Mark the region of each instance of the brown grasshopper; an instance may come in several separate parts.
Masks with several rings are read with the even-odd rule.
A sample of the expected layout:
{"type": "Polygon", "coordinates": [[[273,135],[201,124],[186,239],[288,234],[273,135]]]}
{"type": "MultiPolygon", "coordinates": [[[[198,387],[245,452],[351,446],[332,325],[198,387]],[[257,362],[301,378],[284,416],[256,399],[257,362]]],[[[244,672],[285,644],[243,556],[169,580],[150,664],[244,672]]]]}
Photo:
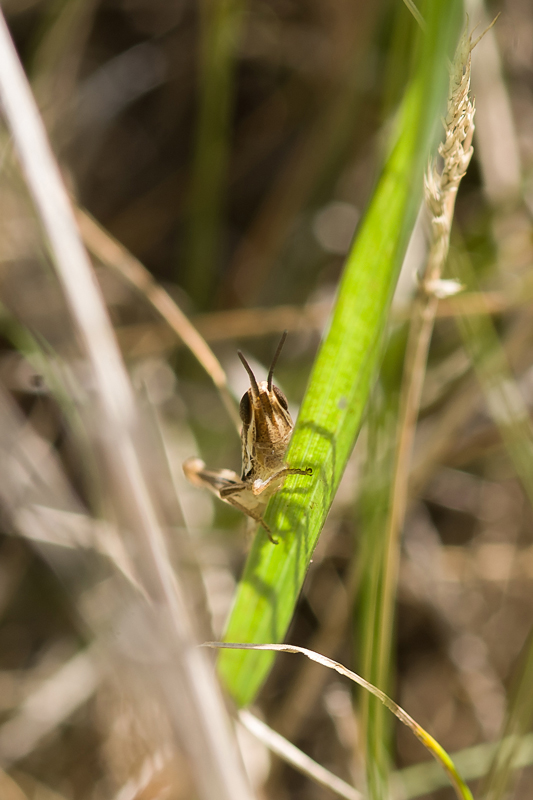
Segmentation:
{"type": "Polygon", "coordinates": [[[273,544],[278,543],[262,517],[270,497],[281,489],[287,475],[312,475],[312,469],[289,468],[283,460],[292,434],[293,424],[285,395],[273,382],[274,369],[287,335],[285,330],[276,351],[266,381],[257,382],[253,372],[242,353],[238,350],[238,355],[249,376],[251,386],[240,400],[240,415],[243,425],[241,433],[242,449],[242,473],[240,477],[230,469],[206,470],[204,461],[195,457],[187,459],[183,465],[184,474],[193,485],[208,489],[222,500],[234,506],[263,526],[273,544]]]}

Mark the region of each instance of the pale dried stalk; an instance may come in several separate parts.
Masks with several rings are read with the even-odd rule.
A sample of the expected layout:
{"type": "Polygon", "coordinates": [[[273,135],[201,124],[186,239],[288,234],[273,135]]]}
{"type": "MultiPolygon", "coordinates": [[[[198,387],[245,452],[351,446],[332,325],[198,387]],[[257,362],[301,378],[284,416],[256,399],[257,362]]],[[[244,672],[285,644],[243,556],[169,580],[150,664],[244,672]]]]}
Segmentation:
{"type": "MultiPolygon", "coordinates": [[[[0,97],[5,118],[12,134],[23,172],[48,244],[57,276],[70,312],[72,325],[90,377],[91,390],[84,395],[85,419],[94,426],[94,448],[106,487],[106,497],[116,518],[128,533],[127,543],[136,554],[136,568],[152,603],[145,603],[139,613],[139,633],[150,631],[157,646],[150,650],[152,671],[162,689],[174,729],[181,734],[195,773],[199,795],[207,799],[250,800],[252,793],[241,765],[220,691],[206,658],[201,657],[195,646],[194,623],[182,583],[172,571],[160,511],[151,492],[151,477],[144,467],[135,399],[89,260],[81,242],[67,194],[47,139],[45,130],[4,19],[0,12],[0,97]]],[[[141,639],[132,637],[133,646],[141,648],[141,639]]]]}
{"type": "MultiPolygon", "coordinates": [[[[190,323],[206,342],[222,342],[239,338],[257,338],[273,334],[281,334],[285,329],[292,333],[322,333],[331,313],[332,302],[322,301],[301,306],[277,306],[269,308],[260,307],[207,313],[195,316],[190,323]]],[[[441,299],[436,311],[436,318],[448,318],[461,317],[483,313],[498,314],[520,307],[530,301],[533,291],[533,280],[529,274],[500,291],[466,292],[441,299]]],[[[119,341],[126,351],[134,350],[136,354],[147,352],[162,352],[175,347],[175,340],[167,323],[125,325],[115,330],[119,341]],[[146,342],[147,334],[154,334],[153,340],[146,342]]],[[[412,310],[410,306],[391,310],[392,322],[406,322],[411,318],[412,310]]],[[[216,384],[215,373],[209,370],[205,361],[201,362],[216,384]]],[[[96,249],[86,240],[87,248],[97,255],[96,249]]],[[[184,342],[193,353],[191,344],[184,342]]],[[[194,353],[199,360],[199,353],[194,353]]]]}
{"type": "Polygon", "coordinates": [[[336,794],[348,800],[363,800],[363,795],[350,785],[309,757],[286,739],[248,711],[244,709],[239,711],[239,719],[243,726],[274,753],[312,780],[328,788],[336,794]]]}
{"type": "MultiPolygon", "coordinates": [[[[239,338],[253,338],[282,333],[287,330],[291,333],[323,332],[332,310],[333,299],[309,303],[302,306],[281,305],[267,308],[259,307],[227,310],[202,314],[193,317],[192,323],[207,342],[219,342],[239,338]]],[[[530,301],[533,291],[533,280],[531,275],[527,274],[510,286],[504,287],[501,291],[467,292],[453,296],[447,296],[441,300],[436,313],[437,317],[452,318],[456,316],[477,315],[480,311],[492,313],[501,313],[530,301]]],[[[402,307],[391,311],[393,322],[407,322],[412,316],[412,309],[402,307]]]]}
{"type": "Polygon", "coordinates": [[[5,800],[28,800],[28,796],[23,791],[20,787],[9,775],[2,771],[0,771],[0,796],[5,800]]]}
{"type": "Polygon", "coordinates": [[[401,393],[396,450],[386,534],[387,563],[385,569],[383,616],[380,625],[381,679],[385,679],[388,669],[388,656],[392,632],[393,604],[398,571],[398,539],[406,516],[409,469],[429,347],[438,304],[439,283],[449,248],[449,239],[457,191],[473,153],[472,143],[475,107],[470,95],[471,51],[473,47],[471,36],[466,28],[458,45],[450,72],[450,87],[447,112],[444,122],[446,139],[437,149],[443,160],[442,172],[438,171],[435,162],[430,165],[425,182],[426,202],[431,214],[432,235],[425,274],[421,279],[414,305],[408,339],[401,393]]]}
{"type": "Polygon", "coordinates": [[[146,758],[141,765],[138,774],[127,781],[114,797],[114,800],[136,800],[146,793],[149,796],[147,791],[152,780],[161,773],[170,762],[173,754],[160,749],[146,758]]]}
{"type": "Polygon", "coordinates": [[[199,332],[189,320],[166,290],[156,282],[150,272],[124,247],[118,242],[84,210],[77,208],[76,213],[77,221],[84,241],[89,251],[105,265],[118,272],[145,297],[202,365],[219,391],[222,402],[240,434],[241,422],[235,401],[229,390],[225,373],[220,363],[199,332]]]}
{"type": "MultiPolygon", "coordinates": [[[[503,61],[494,31],[490,31],[473,56],[473,87],[476,97],[476,113],[478,125],[476,137],[477,159],[481,174],[484,193],[493,207],[503,210],[519,204],[522,195],[523,179],[520,147],[509,90],[504,76],[505,70],[503,61]]],[[[466,0],[465,7],[470,16],[477,18],[480,25],[486,27],[488,20],[486,0],[466,0]]]]}
{"type": "MultiPolygon", "coordinates": [[[[312,780],[328,788],[333,792],[346,800],[363,800],[363,795],[349,784],[311,758],[302,751],[247,710],[242,708],[238,713],[239,722],[257,739],[281,759],[312,780]]],[[[113,800],[135,800],[147,787],[152,779],[163,770],[170,760],[171,752],[158,751],[146,759],[141,766],[138,775],[127,782],[115,796],[113,800]]]]}
{"type": "Polygon", "coordinates": [[[91,649],[79,653],[63,665],[50,677],[39,685],[23,702],[15,715],[0,727],[0,762],[3,769],[7,768],[26,757],[34,751],[42,739],[60,726],[73,712],[90,699],[96,690],[100,679],[96,653],[91,649]]]}
{"type": "Polygon", "coordinates": [[[206,642],[201,646],[211,648],[281,652],[293,654],[302,654],[310,660],[335,671],[363,688],[378,699],[403,724],[410,729],[417,738],[446,772],[455,790],[459,800],[473,800],[470,791],[457,771],[451,759],[437,741],[400,706],[381,690],[371,683],[339,662],[307,648],[288,644],[261,644],[214,642],[206,642]]]}
{"type": "Polygon", "coordinates": [[[422,30],[426,31],[427,27],[425,21],[413,1],[414,0],[404,0],[405,4],[415,19],[422,30]]]}

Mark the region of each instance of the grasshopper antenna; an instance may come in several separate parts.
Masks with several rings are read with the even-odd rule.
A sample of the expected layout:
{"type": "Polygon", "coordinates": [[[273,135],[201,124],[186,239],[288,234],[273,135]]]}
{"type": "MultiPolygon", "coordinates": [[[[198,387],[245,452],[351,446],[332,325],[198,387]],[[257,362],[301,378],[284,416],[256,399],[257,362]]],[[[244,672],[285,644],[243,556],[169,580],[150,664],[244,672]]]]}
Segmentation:
{"type": "Polygon", "coordinates": [[[279,356],[284,344],[287,337],[288,332],[286,329],[283,333],[274,356],[268,375],[268,381],[267,385],[268,387],[268,391],[271,392],[272,390],[273,373],[279,356]]]}
{"type": "Polygon", "coordinates": [[[259,397],[259,388],[254,374],[252,370],[241,351],[238,351],[238,355],[250,379],[251,386],[254,399],[259,397]]]}

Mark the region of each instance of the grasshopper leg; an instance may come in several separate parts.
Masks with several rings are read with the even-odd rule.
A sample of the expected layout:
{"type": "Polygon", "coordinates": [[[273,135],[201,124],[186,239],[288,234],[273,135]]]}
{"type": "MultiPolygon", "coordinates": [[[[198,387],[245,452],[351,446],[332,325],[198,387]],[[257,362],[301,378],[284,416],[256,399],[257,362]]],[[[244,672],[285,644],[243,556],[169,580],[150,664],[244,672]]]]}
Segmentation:
{"type": "Polygon", "coordinates": [[[252,509],[247,508],[234,498],[230,496],[225,496],[224,499],[236,508],[254,520],[262,526],[266,532],[271,543],[277,545],[280,540],[275,539],[270,528],[263,520],[260,514],[252,509]]]}
{"type": "Polygon", "coordinates": [[[309,467],[305,469],[284,467],[274,473],[265,480],[258,479],[253,482],[252,489],[253,494],[257,496],[261,494],[274,482],[289,475],[299,475],[310,476],[313,472],[312,468],[309,467]]]}

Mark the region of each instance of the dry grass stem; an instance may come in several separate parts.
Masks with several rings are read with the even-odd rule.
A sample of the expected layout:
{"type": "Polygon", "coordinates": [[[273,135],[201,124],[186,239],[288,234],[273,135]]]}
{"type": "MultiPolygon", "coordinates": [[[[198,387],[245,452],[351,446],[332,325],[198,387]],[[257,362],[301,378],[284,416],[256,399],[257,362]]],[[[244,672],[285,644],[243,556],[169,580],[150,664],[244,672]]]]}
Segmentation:
{"type": "Polygon", "coordinates": [[[239,719],[244,727],[284,761],[314,781],[326,787],[336,794],[348,800],[363,800],[363,795],[351,786],[312,759],[279,734],[256,717],[246,710],[240,710],[239,719]]]}
{"type": "MultiPolygon", "coordinates": [[[[71,316],[71,320],[90,379],[90,389],[84,398],[85,423],[94,433],[94,454],[107,490],[107,503],[112,507],[115,518],[129,535],[126,541],[135,553],[136,571],[153,602],[142,607],[136,637],[151,631],[165,656],[153,661],[153,673],[165,694],[172,723],[188,750],[200,794],[206,798],[215,797],[248,800],[252,795],[238,757],[230,722],[223,705],[221,694],[208,663],[194,645],[194,625],[191,610],[177,576],[172,571],[162,523],[163,512],[155,504],[140,445],[139,427],[134,396],[89,260],[82,245],[68,197],[47,139],[46,133],[3,16],[0,14],[0,95],[6,120],[12,134],[24,175],[49,245],[51,255],[71,316]],[[173,673],[170,677],[166,663],[173,663],[173,673]]],[[[141,637],[131,644],[141,648],[141,637]]]]}
{"type": "MultiPolygon", "coordinates": [[[[252,339],[282,333],[287,330],[291,333],[322,333],[331,312],[332,303],[327,300],[300,306],[283,305],[264,308],[237,309],[203,314],[193,317],[192,324],[194,328],[206,342],[224,342],[236,339],[252,339]]],[[[467,292],[442,298],[437,307],[435,316],[440,319],[474,315],[481,313],[500,314],[510,311],[527,303],[533,295],[532,277],[526,275],[514,285],[499,291],[467,292]]],[[[175,345],[175,338],[167,322],[159,324],[148,324],[124,325],[115,330],[122,349],[137,356],[147,353],[157,353],[171,350],[175,345]]],[[[392,309],[391,320],[396,323],[408,321],[412,316],[412,306],[392,309]]],[[[216,384],[213,372],[208,369],[208,362],[204,361],[203,366],[216,384]]],[[[90,242],[86,240],[87,248],[93,252],[90,242]]]]}
{"type": "Polygon", "coordinates": [[[240,434],[241,423],[235,401],[228,387],[226,375],[220,363],[199,332],[189,320],[166,290],[156,282],[150,272],[130,253],[106,231],[85,211],[78,209],[76,215],[81,234],[89,251],[106,266],[116,271],[141,293],[156,310],[194,355],[210,377],[218,390],[226,410],[240,434]]]}
{"type": "MultiPolygon", "coordinates": [[[[431,432],[424,440],[412,466],[409,481],[409,494],[418,494],[434,471],[435,465],[448,462],[451,458],[453,464],[467,464],[473,458],[494,445],[496,437],[498,445],[502,442],[498,434],[491,435],[490,430],[495,430],[491,425],[487,441],[487,431],[476,431],[463,443],[459,452],[457,452],[459,432],[481,409],[482,397],[479,382],[472,374],[458,389],[431,427],[431,432]]],[[[508,332],[502,343],[514,374],[521,374],[529,368],[531,348],[531,319],[529,311],[525,309],[508,332]]]]}
{"type": "Polygon", "coordinates": [[[100,679],[95,654],[92,650],[78,653],[34,691],[24,702],[16,715],[0,726],[0,752],[2,756],[2,767],[6,768],[21,760],[33,752],[44,737],[56,729],[78,708],[89,700],[96,690],[100,679]]]}
{"type": "Polygon", "coordinates": [[[3,800],[28,800],[28,797],[11,777],[4,772],[0,770],[0,795],[3,800]]]}
{"type": "Polygon", "coordinates": [[[426,24],[420,12],[413,1],[414,0],[403,0],[406,6],[415,19],[422,30],[426,32],[426,24]]]}
{"type": "MultiPolygon", "coordinates": [[[[476,150],[477,158],[483,178],[483,189],[491,204],[496,207],[510,206],[519,200],[522,190],[521,155],[513,111],[495,32],[490,29],[473,56],[472,84],[476,99],[477,130],[476,135],[476,150]]],[[[484,3],[473,0],[468,0],[466,7],[468,13],[475,14],[481,25],[487,27],[488,17],[484,3]]]]}
{"type": "Polygon", "coordinates": [[[381,652],[383,653],[381,679],[385,679],[388,672],[388,653],[391,639],[394,597],[397,583],[399,550],[398,539],[404,522],[407,506],[409,469],[430,341],[439,300],[438,288],[448,251],[450,234],[457,191],[473,154],[472,141],[474,129],[474,104],[470,97],[471,36],[466,28],[458,45],[450,72],[450,87],[447,112],[444,122],[446,140],[438,147],[443,163],[440,173],[435,163],[430,165],[425,181],[426,201],[431,217],[431,238],[425,274],[421,277],[410,324],[400,399],[398,431],[386,534],[387,564],[385,568],[383,615],[380,628],[381,652]]]}
{"type": "Polygon", "coordinates": [[[93,549],[110,559],[117,570],[139,591],[143,591],[134,574],[133,565],[117,528],[109,523],[90,516],[73,491],[56,452],[37,433],[27,422],[7,393],[0,388],[0,452],[3,456],[0,460],[0,501],[16,532],[34,543],[74,549],[93,549]]]}
{"type": "MultiPolygon", "coordinates": [[[[193,325],[208,342],[226,341],[236,338],[253,338],[282,333],[285,329],[292,333],[322,332],[331,313],[332,301],[321,301],[299,306],[277,306],[270,308],[248,308],[202,314],[193,318],[193,325]]],[[[487,311],[492,314],[503,313],[523,304],[533,296],[533,280],[527,275],[507,290],[480,292],[465,292],[456,296],[443,297],[436,310],[436,317],[441,318],[452,318],[457,316],[474,315],[487,311]]],[[[412,318],[412,308],[404,308],[392,309],[391,318],[393,322],[402,322],[412,318]]]]}
{"type": "Polygon", "coordinates": [[[146,759],[142,764],[136,776],[131,778],[119,791],[115,796],[113,800],[134,800],[144,794],[152,781],[165,767],[171,759],[171,753],[162,751],[158,751],[146,759]]]}
{"type": "MultiPolygon", "coordinates": [[[[474,40],[487,25],[486,0],[464,0],[475,34],[464,34],[447,85],[446,60],[461,37],[459,0],[401,0],[391,18],[389,4],[320,0],[295,4],[221,0],[247,9],[231,51],[224,130],[210,127],[200,108],[221,77],[200,68],[206,40],[188,4],[141,0],[113,3],[73,0],[57,12],[57,0],[4,0],[2,10],[40,110],[40,120],[19,72],[11,73],[3,26],[0,35],[0,800],[242,800],[312,796],[406,800],[440,792],[471,798],[452,765],[485,798],[528,797],[533,780],[532,687],[533,553],[531,534],[533,486],[533,184],[526,169],[532,155],[531,2],[507,0],[501,25],[477,47],[474,40]],[[276,549],[260,534],[250,548],[243,540],[243,516],[186,484],[181,464],[199,446],[213,468],[234,461],[240,382],[249,383],[237,360],[225,375],[222,354],[246,344],[254,370],[284,330],[290,330],[292,357],[283,370],[288,399],[302,411],[290,461],[313,468],[317,482],[288,484],[268,512],[283,541],[276,549]],[[391,305],[384,311],[386,273],[393,281],[396,246],[415,212],[415,173],[437,127],[423,201],[391,305]],[[378,315],[386,325],[382,371],[354,450],[336,487],[353,439],[370,380],[368,353],[378,315]],[[246,652],[200,648],[200,641],[299,642],[246,652]],[[378,271],[360,268],[367,248],[383,248],[378,271]],[[221,133],[225,175],[211,163],[210,149],[221,133]],[[381,146],[401,121],[398,150],[381,146]],[[451,752],[451,765],[415,719],[451,752]],[[331,499],[331,509],[313,553],[317,527],[331,499]],[[359,272],[341,285],[346,260],[359,272]],[[343,314],[361,299],[361,313],[343,314]],[[306,655],[286,660],[277,650],[306,655]],[[294,590],[307,569],[301,595],[294,590]],[[290,616],[290,639],[281,629],[290,616]]],[[[222,34],[213,0],[200,0],[213,22],[214,41],[222,34]]]]}
{"type": "Polygon", "coordinates": [[[218,649],[259,650],[300,654],[315,662],[335,671],[363,688],[375,697],[405,725],[409,728],[424,746],[441,765],[448,775],[456,791],[459,800],[472,800],[471,793],[458,774],[449,757],[437,742],[402,708],[377,687],[367,681],[359,675],[338,662],[306,648],[285,644],[258,644],[215,642],[206,642],[201,646],[218,649]]]}

